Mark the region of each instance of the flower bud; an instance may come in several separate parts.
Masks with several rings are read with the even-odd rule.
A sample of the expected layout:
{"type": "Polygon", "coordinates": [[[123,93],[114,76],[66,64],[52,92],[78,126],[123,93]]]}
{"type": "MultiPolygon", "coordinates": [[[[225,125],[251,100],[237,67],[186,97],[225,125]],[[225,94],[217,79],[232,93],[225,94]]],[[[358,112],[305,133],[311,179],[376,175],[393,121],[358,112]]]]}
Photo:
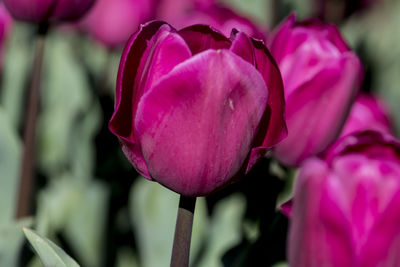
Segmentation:
{"type": "Polygon", "coordinates": [[[355,102],[352,107],[349,115],[344,126],[342,131],[341,136],[344,136],[352,133],[361,131],[370,130],[378,131],[384,133],[393,134],[394,130],[391,121],[386,103],[381,100],[370,94],[364,93],[360,93],[357,97],[355,102]]]}
{"type": "Polygon", "coordinates": [[[118,47],[126,43],[126,42],[134,31],[138,28],[139,24],[148,20],[154,7],[154,3],[149,0],[98,0],[88,14],[82,21],[80,24],[82,28],[88,32],[93,37],[110,48],[118,47]]]}
{"type": "Polygon", "coordinates": [[[286,109],[286,115],[288,130],[288,137],[276,147],[274,153],[278,160],[284,164],[291,166],[297,166],[305,159],[321,152],[337,138],[340,132],[359,87],[362,74],[362,68],[359,60],[355,53],[350,50],[334,26],[317,20],[308,20],[297,23],[293,14],[280,26],[271,43],[271,52],[277,61],[281,71],[285,89],[286,109]]]}
{"type": "MultiPolygon", "coordinates": [[[[240,15],[228,8],[221,5],[214,4],[205,5],[204,3],[201,5],[197,5],[191,8],[174,10],[174,12],[159,12],[159,18],[169,22],[176,27],[181,28],[195,24],[207,24],[221,31],[224,35],[229,36],[233,28],[237,29],[255,38],[264,40],[266,35],[267,31],[246,17],[240,15]]],[[[163,11],[163,9],[159,7],[159,11],[163,11]]],[[[171,1],[169,0],[165,2],[171,1]]]]}
{"type": "Polygon", "coordinates": [[[81,18],[92,5],[96,0],[82,0],[78,1],[64,0],[4,0],[5,5],[9,10],[12,15],[17,19],[30,22],[39,23],[45,21],[72,21],[81,18]]]}
{"type": "Polygon", "coordinates": [[[399,250],[400,230],[398,226],[400,221],[400,142],[389,135],[370,131],[343,137],[330,148],[325,160],[314,158],[305,161],[300,171],[295,191],[295,197],[292,210],[288,244],[290,266],[295,267],[332,266],[351,267],[358,266],[371,267],[380,266],[385,267],[400,266],[399,250]]]}
{"type": "Polygon", "coordinates": [[[284,106],[283,89],[279,71],[267,49],[262,42],[250,38],[242,32],[233,31],[231,40],[206,25],[194,25],[177,31],[169,25],[163,22],[154,21],[140,27],[139,31],[131,37],[126,46],[121,59],[117,81],[115,110],[109,125],[110,129],[120,140],[124,153],[139,173],[147,178],[158,182],[178,193],[188,196],[199,196],[206,195],[232,182],[248,171],[255,162],[266,153],[267,149],[285,137],[286,131],[283,115],[284,106]]]}

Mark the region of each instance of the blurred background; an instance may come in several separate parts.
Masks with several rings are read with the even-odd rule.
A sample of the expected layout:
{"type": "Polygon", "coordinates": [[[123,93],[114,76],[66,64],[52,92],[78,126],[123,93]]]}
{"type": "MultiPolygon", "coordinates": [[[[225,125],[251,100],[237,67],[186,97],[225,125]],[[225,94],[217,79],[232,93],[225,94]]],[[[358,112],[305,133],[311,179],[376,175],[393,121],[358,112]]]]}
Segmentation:
{"type": "MultiPolygon", "coordinates": [[[[375,93],[388,103],[396,130],[400,132],[400,34],[400,0],[228,0],[216,2],[210,1],[160,0],[98,0],[90,13],[79,22],[72,24],[53,25],[47,38],[42,79],[40,112],[38,124],[34,192],[32,202],[33,216],[18,221],[14,219],[23,142],[22,137],[36,28],[30,24],[8,19],[3,7],[0,15],[8,21],[1,34],[0,117],[0,266],[42,266],[22,234],[21,226],[28,226],[57,243],[82,266],[92,267],[125,266],[169,266],[179,196],[157,184],[140,177],[122,153],[117,138],[108,131],[108,122],[113,111],[115,82],[120,57],[124,43],[140,24],[153,19],[163,19],[178,28],[195,23],[208,23],[229,36],[231,27],[236,27],[268,42],[275,26],[293,11],[301,18],[317,16],[337,25],[349,44],[360,56],[366,72],[362,90],[375,93]]],[[[199,198],[196,207],[191,252],[191,266],[253,266],[260,261],[265,266],[286,266],[285,245],[288,219],[277,210],[277,202],[289,193],[291,185],[284,177],[296,175],[294,171],[283,168],[266,157],[241,181],[206,198],[199,198]]]]}

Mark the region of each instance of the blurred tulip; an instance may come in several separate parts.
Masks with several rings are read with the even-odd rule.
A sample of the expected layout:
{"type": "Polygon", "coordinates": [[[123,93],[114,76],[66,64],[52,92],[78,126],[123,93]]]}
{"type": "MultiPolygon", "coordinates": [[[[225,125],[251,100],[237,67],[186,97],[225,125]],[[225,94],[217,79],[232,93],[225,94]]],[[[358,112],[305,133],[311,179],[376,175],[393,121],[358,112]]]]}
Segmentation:
{"type": "Polygon", "coordinates": [[[274,37],[271,44],[271,52],[279,65],[284,83],[286,104],[286,114],[288,129],[288,137],[276,147],[274,152],[277,159],[286,165],[297,166],[305,159],[321,152],[338,137],[360,85],[362,73],[362,66],[356,54],[350,50],[343,40],[335,26],[316,20],[308,20],[300,22],[295,22],[295,16],[291,15],[279,28],[274,37]]]}
{"type": "Polygon", "coordinates": [[[0,71],[2,70],[3,62],[3,48],[4,44],[12,26],[12,19],[6,8],[4,7],[3,3],[0,2],[0,71]]]}
{"type": "Polygon", "coordinates": [[[149,19],[152,14],[154,6],[153,1],[147,0],[97,0],[97,2],[80,24],[84,30],[88,31],[90,35],[94,37],[94,38],[107,46],[112,48],[121,46],[127,41],[132,33],[138,29],[139,24],[144,22],[149,19]]]}
{"type": "Polygon", "coordinates": [[[344,136],[351,133],[359,131],[372,130],[390,134],[394,132],[387,107],[383,101],[376,98],[372,95],[365,93],[360,93],[357,98],[351,109],[349,116],[342,131],[341,136],[344,136]]]}
{"type": "Polygon", "coordinates": [[[283,115],[284,103],[282,82],[279,71],[267,49],[261,41],[250,38],[244,33],[234,31],[230,39],[206,25],[195,25],[177,31],[166,23],[155,21],[141,26],[138,32],[128,41],[122,56],[117,81],[115,110],[109,125],[110,129],[120,140],[125,154],[139,173],[149,179],[153,179],[174,191],[187,196],[197,196],[206,195],[232,182],[241,175],[248,171],[255,162],[266,153],[268,149],[286,136],[286,130],[283,115]]]}
{"type": "MultiPolygon", "coordinates": [[[[185,8],[172,9],[170,5],[166,6],[167,11],[162,7],[158,8],[159,12],[157,18],[167,21],[172,25],[178,28],[183,28],[195,24],[204,24],[209,25],[222,32],[225,36],[229,36],[233,28],[246,33],[247,34],[252,37],[264,40],[267,33],[267,30],[256,24],[249,19],[236,13],[230,9],[213,3],[210,1],[197,1],[197,5],[193,4],[193,1],[186,1],[185,8]],[[192,2],[192,6],[188,4],[192,2]]],[[[167,3],[172,1],[170,0],[164,0],[167,3]]]]}
{"type": "Polygon", "coordinates": [[[373,267],[377,266],[386,267],[400,266],[400,258],[398,254],[400,247],[400,230],[398,226],[400,221],[400,142],[391,136],[376,132],[364,132],[342,138],[331,148],[325,161],[320,159],[314,158],[307,160],[301,168],[295,192],[296,197],[294,201],[288,242],[289,256],[289,264],[293,267],[333,266],[350,267],[373,267]]]}
{"type": "Polygon", "coordinates": [[[78,1],[64,0],[4,0],[5,5],[13,16],[17,19],[32,22],[38,23],[49,20],[52,21],[71,21],[76,20],[82,17],[92,5],[96,0],[82,0],[78,1]]]}

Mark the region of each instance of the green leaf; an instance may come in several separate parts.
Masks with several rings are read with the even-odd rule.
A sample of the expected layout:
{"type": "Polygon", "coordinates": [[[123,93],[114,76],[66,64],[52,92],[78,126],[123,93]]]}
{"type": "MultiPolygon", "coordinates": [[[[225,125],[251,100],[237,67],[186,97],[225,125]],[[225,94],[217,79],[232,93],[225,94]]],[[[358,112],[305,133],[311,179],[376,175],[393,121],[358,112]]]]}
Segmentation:
{"type": "Polygon", "coordinates": [[[13,29],[9,41],[4,52],[5,59],[3,73],[2,89],[0,93],[0,102],[10,120],[11,124],[15,127],[19,125],[23,109],[21,108],[24,102],[24,95],[28,80],[28,73],[32,65],[34,48],[32,36],[33,28],[24,23],[19,23],[14,20],[13,29]]]}
{"type": "Polygon", "coordinates": [[[0,225],[0,266],[17,266],[18,258],[19,260],[21,248],[24,242],[24,236],[21,230],[23,226],[28,227],[32,225],[32,218],[27,218],[22,220],[16,221],[11,221],[6,224],[0,225]]]}
{"type": "MultiPolygon", "coordinates": [[[[157,266],[168,266],[170,262],[177,213],[179,201],[179,195],[155,182],[149,181],[142,177],[134,183],[131,190],[129,207],[131,218],[135,234],[137,238],[141,262],[140,266],[148,267],[157,266]]],[[[208,222],[206,204],[204,198],[198,198],[196,203],[191,243],[190,260],[195,259],[200,250],[200,246],[206,233],[208,222]]]]}
{"type": "Polygon", "coordinates": [[[0,225],[8,223],[13,219],[15,212],[19,175],[21,151],[21,143],[15,130],[1,107],[0,109],[0,184],[0,194],[1,198],[0,205],[0,225]]]}
{"type": "Polygon", "coordinates": [[[64,232],[67,240],[78,259],[85,266],[98,266],[101,264],[104,235],[105,219],[107,212],[107,207],[109,193],[108,188],[100,182],[96,181],[87,182],[87,181],[78,177],[74,177],[70,174],[64,174],[64,175],[51,180],[48,186],[40,192],[38,199],[37,226],[38,232],[43,235],[51,236],[56,232],[64,232]]]}
{"type": "Polygon", "coordinates": [[[88,78],[79,61],[74,55],[74,48],[71,42],[72,36],[57,32],[53,32],[46,41],[46,48],[44,57],[43,78],[41,92],[42,108],[38,123],[38,159],[40,166],[49,177],[58,175],[69,166],[71,157],[75,156],[71,143],[73,140],[77,125],[84,116],[92,105],[92,98],[88,78]]]}
{"type": "Polygon", "coordinates": [[[288,263],[286,262],[280,262],[275,264],[271,267],[289,267],[288,263]]]}
{"type": "Polygon", "coordinates": [[[79,265],[59,247],[51,241],[38,235],[38,234],[31,230],[27,228],[23,228],[24,234],[31,244],[40,258],[45,267],[79,267],[79,265]]]}
{"type": "Polygon", "coordinates": [[[200,262],[199,266],[215,267],[222,266],[221,258],[226,251],[239,243],[242,238],[242,232],[241,230],[243,217],[244,215],[246,202],[243,196],[238,194],[236,194],[220,201],[215,208],[211,221],[208,233],[208,236],[206,248],[204,255],[200,262]]]}

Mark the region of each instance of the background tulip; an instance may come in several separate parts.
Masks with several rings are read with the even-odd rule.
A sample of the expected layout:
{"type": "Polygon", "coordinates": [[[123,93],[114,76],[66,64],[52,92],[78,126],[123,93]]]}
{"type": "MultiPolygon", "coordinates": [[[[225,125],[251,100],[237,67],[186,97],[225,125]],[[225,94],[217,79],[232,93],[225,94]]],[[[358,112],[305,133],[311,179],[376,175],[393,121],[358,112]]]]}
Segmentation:
{"type": "Polygon", "coordinates": [[[152,179],[181,194],[189,196],[206,195],[232,182],[234,178],[248,170],[256,160],[265,154],[268,148],[284,138],[286,131],[283,115],[284,104],[281,79],[277,68],[263,43],[252,39],[240,32],[233,32],[232,40],[205,25],[196,25],[177,31],[167,24],[160,22],[153,22],[140,27],[139,31],[130,39],[122,55],[116,89],[116,107],[110,122],[110,129],[121,141],[125,154],[135,167],[143,176],[152,179]]]}
{"type": "MultiPolygon", "coordinates": [[[[176,27],[181,28],[195,24],[207,24],[221,31],[225,36],[229,36],[233,28],[235,28],[246,33],[251,36],[260,39],[264,39],[267,32],[267,30],[244,16],[241,15],[226,7],[219,4],[212,3],[205,1],[196,4],[192,3],[192,6],[180,9],[176,9],[170,10],[171,5],[166,5],[170,0],[166,1],[162,1],[161,3],[166,2],[162,6],[158,8],[157,18],[167,21],[176,27]]],[[[191,1],[186,1],[187,6],[191,1]]]]}
{"type": "Polygon", "coordinates": [[[153,1],[143,0],[97,0],[94,6],[83,20],[81,25],[89,34],[102,43],[112,48],[123,45],[129,38],[132,33],[137,30],[139,24],[144,22],[151,17],[154,7],[153,1]]]}
{"type": "Polygon", "coordinates": [[[271,42],[271,52],[277,61],[281,71],[285,89],[286,109],[286,116],[288,128],[288,137],[276,147],[274,152],[279,161],[290,166],[297,166],[305,159],[321,152],[338,137],[360,84],[362,69],[359,59],[348,47],[335,26],[316,20],[308,20],[300,22],[295,22],[295,16],[291,15],[278,29],[271,42]]]}
{"type": "Polygon", "coordinates": [[[3,0],[6,6],[10,12],[16,19],[38,23],[44,21],[48,20],[61,21],[66,21],[75,20],[81,18],[92,5],[96,0],[83,0],[79,1],[63,0],[3,0]]]}
{"type": "Polygon", "coordinates": [[[349,115],[343,128],[341,135],[342,136],[358,131],[373,130],[389,134],[393,134],[393,127],[391,121],[386,103],[381,100],[370,94],[364,93],[360,93],[357,97],[355,102],[352,107],[349,115]]]}
{"type": "Polygon", "coordinates": [[[325,160],[314,158],[305,162],[299,174],[292,214],[288,245],[290,266],[341,266],[345,267],[366,266],[399,266],[400,262],[398,257],[400,232],[398,225],[400,220],[400,143],[391,136],[375,132],[366,132],[347,136],[338,141],[329,151],[325,160]]]}

